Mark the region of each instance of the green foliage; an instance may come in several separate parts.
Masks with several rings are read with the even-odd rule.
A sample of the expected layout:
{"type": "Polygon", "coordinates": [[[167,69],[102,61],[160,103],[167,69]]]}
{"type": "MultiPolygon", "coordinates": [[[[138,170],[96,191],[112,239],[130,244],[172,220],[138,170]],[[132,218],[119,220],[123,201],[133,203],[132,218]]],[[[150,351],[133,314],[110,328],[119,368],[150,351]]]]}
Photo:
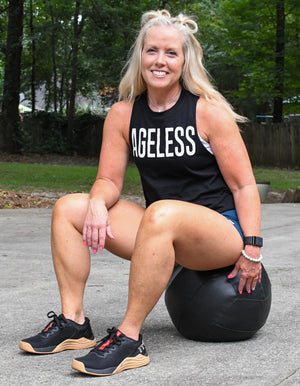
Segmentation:
{"type": "Polygon", "coordinates": [[[98,156],[100,150],[102,135],[103,119],[96,115],[86,113],[75,116],[73,124],[73,139],[72,143],[68,142],[67,137],[67,117],[59,113],[50,113],[41,111],[32,114],[28,113],[24,114],[22,125],[22,151],[25,153],[36,153],[43,154],[50,153],[76,155],[94,156],[98,156]]]}
{"type": "MultiPolygon", "coordinates": [[[[122,68],[126,62],[129,49],[133,42],[140,25],[140,17],[146,10],[166,8],[174,15],[180,12],[194,15],[199,26],[198,38],[204,50],[205,65],[211,74],[213,81],[220,90],[239,111],[253,119],[257,113],[272,113],[272,101],[275,95],[275,54],[276,22],[275,18],[276,0],[221,0],[217,1],[205,0],[133,0],[129,1],[117,0],[81,0],[79,22],[77,92],[100,103],[99,90],[105,90],[116,95],[122,68]]],[[[62,113],[68,112],[72,71],[72,56],[74,44],[73,21],[76,2],[67,0],[24,0],[24,25],[21,90],[30,101],[32,88],[42,88],[45,92],[46,111],[56,110],[62,113]]],[[[299,28],[300,10],[296,0],[285,0],[285,51],[284,100],[290,100],[299,97],[300,79],[298,64],[300,60],[299,39],[299,28]]],[[[3,84],[8,0],[2,0],[0,7],[0,90],[1,96],[3,84]]],[[[299,112],[299,102],[284,104],[285,112],[299,112]]]]}
{"type": "Polygon", "coordinates": [[[4,77],[5,57],[6,41],[7,23],[8,13],[7,9],[8,5],[8,1],[6,0],[1,2],[0,9],[0,106],[2,103],[3,85],[4,77]]]}
{"type": "MultiPolygon", "coordinates": [[[[117,87],[120,79],[120,72],[126,61],[128,51],[133,40],[140,16],[139,1],[133,0],[129,2],[119,1],[106,1],[102,0],[94,1],[81,0],[79,23],[78,27],[80,31],[79,42],[77,90],[83,95],[97,94],[99,89],[109,88],[112,90],[117,87]]],[[[36,42],[36,87],[46,86],[46,104],[48,109],[55,104],[55,98],[59,104],[58,108],[61,112],[68,107],[72,70],[73,30],[73,18],[75,2],[56,0],[49,2],[33,0],[35,12],[33,21],[34,31],[30,30],[30,4],[28,0],[25,2],[24,37],[23,73],[23,92],[30,90],[31,74],[33,59],[32,43],[36,42]]]]}
{"type": "MultiPolygon", "coordinates": [[[[272,100],[276,96],[275,83],[275,53],[276,31],[276,0],[222,0],[223,19],[225,28],[220,51],[226,51],[226,64],[231,66],[231,73],[235,74],[236,80],[233,87],[229,84],[225,86],[227,94],[240,106],[242,110],[247,111],[251,117],[258,113],[272,113],[272,100]]],[[[299,59],[299,27],[298,23],[300,11],[294,0],[285,0],[285,9],[285,57],[284,90],[283,99],[288,99],[299,94],[300,84],[300,78],[297,66],[299,59]]]]}
{"type": "Polygon", "coordinates": [[[3,88],[4,72],[4,64],[2,60],[0,58],[0,105],[2,104],[2,100],[3,88]]]}
{"type": "Polygon", "coordinates": [[[67,120],[65,116],[58,114],[43,112],[32,114],[25,114],[23,119],[22,130],[22,142],[23,146],[22,151],[25,153],[41,153],[39,154],[49,153],[66,154],[68,151],[67,142],[64,133],[66,132],[67,120]]]}

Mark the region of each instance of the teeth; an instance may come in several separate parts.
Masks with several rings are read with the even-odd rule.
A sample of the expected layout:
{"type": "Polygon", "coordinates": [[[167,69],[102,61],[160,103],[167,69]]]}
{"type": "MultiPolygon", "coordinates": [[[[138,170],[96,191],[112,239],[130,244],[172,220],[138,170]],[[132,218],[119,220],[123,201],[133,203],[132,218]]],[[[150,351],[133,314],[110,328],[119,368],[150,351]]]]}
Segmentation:
{"type": "Polygon", "coordinates": [[[158,76],[162,76],[166,75],[166,72],[158,71],[153,71],[153,74],[158,76]]]}

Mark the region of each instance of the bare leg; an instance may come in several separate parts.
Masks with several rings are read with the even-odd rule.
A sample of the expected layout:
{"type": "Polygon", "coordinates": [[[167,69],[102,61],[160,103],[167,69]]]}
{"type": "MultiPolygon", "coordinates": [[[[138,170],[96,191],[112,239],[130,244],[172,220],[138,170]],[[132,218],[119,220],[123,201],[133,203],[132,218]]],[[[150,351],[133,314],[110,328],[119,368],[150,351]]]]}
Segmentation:
{"type": "Polygon", "coordinates": [[[62,312],[66,318],[73,320],[80,324],[84,323],[83,300],[83,295],[85,286],[90,270],[90,254],[88,249],[83,243],[80,231],[83,224],[88,201],[88,195],[69,195],[60,199],[56,204],[53,211],[52,220],[51,245],[52,249],[53,262],[60,292],[62,307],[62,312]]]}
{"type": "Polygon", "coordinates": [[[233,264],[238,259],[242,246],[242,240],[239,234],[232,224],[222,215],[201,206],[178,201],[172,201],[164,200],[150,206],[145,213],[138,234],[134,253],[132,258],[130,274],[128,306],[126,314],[119,328],[126,335],[136,340],[141,327],[145,319],[159,299],[166,287],[172,273],[175,261],[186,267],[197,270],[205,270],[214,269],[233,264]]]}
{"type": "MultiPolygon", "coordinates": [[[[58,200],[53,211],[51,240],[53,260],[56,275],[60,292],[62,307],[62,312],[66,318],[82,324],[84,321],[83,298],[86,282],[88,278],[90,270],[90,253],[88,247],[83,244],[82,237],[82,230],[87,209],[89,196],[85,194],[68,195],[58,200]]],[[[144,211],[144,209],[134,204],[120,201],[109,211],[113,232],[116,238],[107,242],[107,247],[114,253],[129,260],[133,251],[137,230],[144,211]]]]}

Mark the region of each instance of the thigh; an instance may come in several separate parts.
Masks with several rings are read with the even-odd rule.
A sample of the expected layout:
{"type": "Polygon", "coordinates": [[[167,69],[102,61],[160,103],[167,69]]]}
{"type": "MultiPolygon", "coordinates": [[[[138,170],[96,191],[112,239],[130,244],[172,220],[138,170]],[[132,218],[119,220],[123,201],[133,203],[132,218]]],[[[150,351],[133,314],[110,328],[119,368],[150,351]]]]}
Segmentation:
{"type": "MultiPolygon", "coordinates": [[[[116,204],[109,209],[109,220],[110,218],[112,232],[116,239],[111,240],[107,237],[106,239],[105,248],[117,256],[127,259],[131,259],[138,229],[145,210],[144,208],[134,203],[128,202],[124,200],[119,200],[116,204]]],[[[89,202],[89,195],[78,193],[64,196],[57,203],[54,212],[58,212],[59,211],[63,218],[72,223],[75,228],[81,233],[82,233],[89,202]]]]}
{"type": "Polygon", "coordinates": [[[172,235],[176,262],[188,268],[196,270],[207,270],[214,269],[234,264],[240,256],[243,245],[243,241],[240,234],[232,223],[225,217],[221,214],[217,212],[202,206],[181,201],[167,200],[160,204],[167,206],[168,210],[161,210],[166,214],[165,223],[165,227],[172,228],[172,235]]]}
{"type": "Polygon", "coordinates": [[[109,211],[109,220],[110,218],[112,232],[115,238],[114,240],[106,238],[105,248],[117,256],[130,260],[132,256],[134,249],[137,233],[142,219],[146,209],[137,204],[123,200],[119,200],[109,211]]]}

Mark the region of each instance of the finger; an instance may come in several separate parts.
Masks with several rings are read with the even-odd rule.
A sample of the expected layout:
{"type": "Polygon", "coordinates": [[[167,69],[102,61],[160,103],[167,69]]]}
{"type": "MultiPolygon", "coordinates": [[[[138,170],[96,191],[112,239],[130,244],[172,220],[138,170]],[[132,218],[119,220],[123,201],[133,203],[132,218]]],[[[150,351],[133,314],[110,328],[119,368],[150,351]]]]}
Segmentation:
{"type": "Polygon", "coordinates": [[[241,276],[241,278],[239,282],[238,290],[241,295],[243,291],[243,287],[244,288],[246,283],[246,279],[245,278],[241,276]]]}
{"type": "Polygon", "coordinates": [[[107,236],[111,239],[115,239],[115,238],[111,230],[111,227],[109,223],[107,226],[106,232],[107,236]]]}
{"type": "Polygon", "coordinates": [[[98,253],[97,252],[98,246],[98,230],[97,228],[93,228],[92,233],[92,241],[91,246],[94,254],[98,253]]]}
{"type": "Polygon", "coordinates": [[[251,292],[252,287],[253,283],[253,279],[251,278],[249,278],[246,282],[246,290],[249,295],[251,292]]]}
{"type": "Polygon", "coordinates": [[[258,281],[259,282],[260,282],[261,274],[260,272],[256,277],[253,278],[252,285],[252,291],[254,291],[256,287],[258,281]]]}
{"type": "Polygon", "coordinates": [[[87,237],[86,232],[87,234],[87,228],[85,224],[84,223],[82,234],[83,241],[84,245],[87,245],[87,237]]]}
{"type": "Polygon", "coordinates": [[[91,247],[92,245],[92,231],[91,227],[87,226],[86,235],[86,241],[88,246],[91,247]]]}
{"type": "Polygon", "coordinates": [[[106,227],[101,227],[99,230],[99,242],[98,240],[99,246],[99,250],[102,251],[104,247],[105,243],[106,233],[106,227]]]}
{"type": "Polygon", "coordinates": [[[233,270],[227,277],[229,279],[236,277],[239,271],[239,269],[236,264],[233,270]]]}

